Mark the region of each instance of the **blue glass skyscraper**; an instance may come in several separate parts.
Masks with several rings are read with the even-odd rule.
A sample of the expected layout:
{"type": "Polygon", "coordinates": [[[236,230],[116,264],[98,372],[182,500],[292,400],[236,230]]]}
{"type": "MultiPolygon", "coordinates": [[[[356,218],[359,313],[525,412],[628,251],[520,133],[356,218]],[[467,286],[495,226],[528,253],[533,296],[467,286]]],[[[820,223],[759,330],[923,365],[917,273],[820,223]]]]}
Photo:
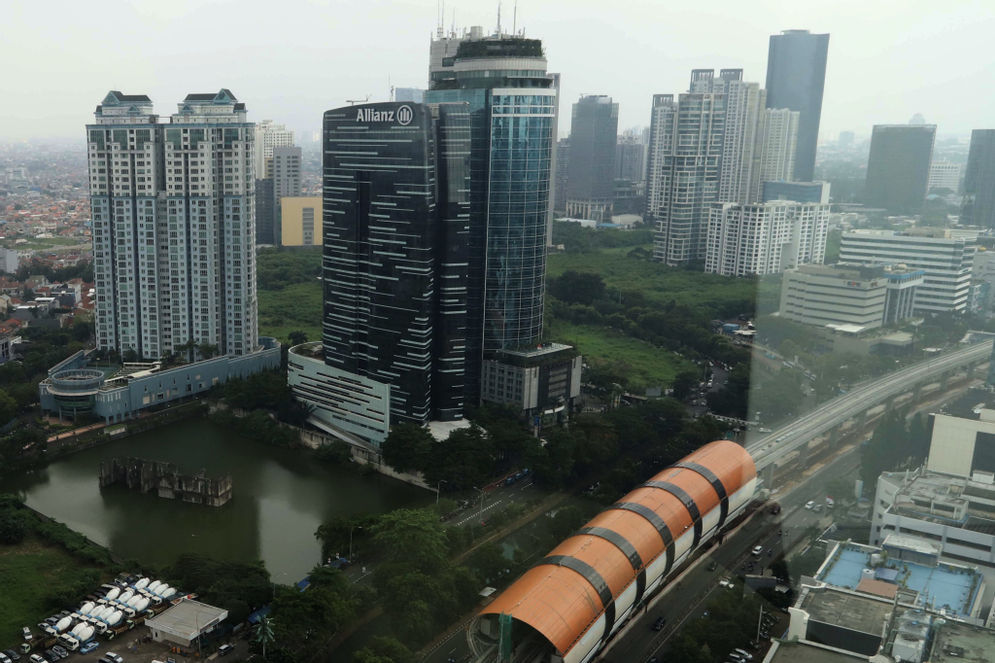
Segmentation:
{"type": "Polygon", "coordinates": [[[499,351],[533,348],[541,341],[547,236],[547,218],[550,207],[551,168],[557,109],[557,91],[553,76],[547,73],[541,41],[501,34],[484,37],[477,29],[462,37],[441,37],[433,42],[429,89],[425,96],[426,103],[467,102],[471,119],[469,274],[467,320],[467,402],[478,401],[481,362],[499,351]]]}

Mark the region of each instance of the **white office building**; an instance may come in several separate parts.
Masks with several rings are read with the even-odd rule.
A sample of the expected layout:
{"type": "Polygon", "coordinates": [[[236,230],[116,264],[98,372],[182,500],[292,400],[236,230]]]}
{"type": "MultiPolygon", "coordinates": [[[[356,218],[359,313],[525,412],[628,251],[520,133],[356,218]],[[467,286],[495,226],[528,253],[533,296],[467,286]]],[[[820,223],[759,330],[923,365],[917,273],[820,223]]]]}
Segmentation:
{"type": "Polygon", "coordinates": [[[878,544],[892,534],[912,535],[935,542],[942,548],[941,557],[995,567],[995,426],[995,410],[982,410],[979,420],[967,419],[938,414],[932,415],[932,436],[929,456],[926,467],[908,472],[884,472],[878,478],[870,540],[872,544],[878,544]]]}
{"type": "Polygon", "coordinates": [[[820,263],[824,260],[830,205],[814,203],[798,203],[791,201],[772,201],[758,204],[715,203],[711,207],[708,220],[707,251],[705,258],[705,271],[730,276],[741,276],[774,274],[808,263],[820,263]]]}
{"type": "Polygon", "coordinates": [[[955,193],[959,191],[962,171],[962,165],[945,160],[940,160],[934,159],[931,163],[928,178],[928,190],[941,189],[947,189],[955,193]]]}
{"type": "Polygon", "coordinates": [[[896,266],[871,266],[844,264],[829,265],[809,264],[785,271],[781,292],[780,316],[802,324],[837,327],[844,326],[852,330],[874,329],[912,316],[915,290],[923,282],[923,272],[896,266]]]}
{"type": "Polygon", "coordinates": [[[93,229],[97,347],[154,360],[193,345],[214,347],[219,354],[244,354],[258,350],[254,228],[255,222],[253,166],[255,128],[246,118],[246,108],[226,88],[217,93],[187,95],[167,122],[160,122],[148,96],[110,92],[95,111],[95,123],[86,126],[93,229]]]}
{"type": "Polygon", "coordinates": [[[274,124],[272,120],[263,120],[255,125],[255,143],[257,147],[254,162],[254,176],[258,179],[262,179],[267,171],[267,163],[273,156],[274,149],[278,147],[289,147],[294,145],[294,136],[293,131],[280,124],[274,124]]]}
{"type": "Polygon", "coordinates": [[[928,229],[906,232],[862,229],[843,233],[839,258],[841,262],[873,264],[902,264],[924,271],[923,284],[916,289],[915,308],[917,313],[954,312],[966,312],[970,294],[973,261],[976,249],[976,240],[969,237],[953,237],[950,231],[939,229],[928,229]]]}

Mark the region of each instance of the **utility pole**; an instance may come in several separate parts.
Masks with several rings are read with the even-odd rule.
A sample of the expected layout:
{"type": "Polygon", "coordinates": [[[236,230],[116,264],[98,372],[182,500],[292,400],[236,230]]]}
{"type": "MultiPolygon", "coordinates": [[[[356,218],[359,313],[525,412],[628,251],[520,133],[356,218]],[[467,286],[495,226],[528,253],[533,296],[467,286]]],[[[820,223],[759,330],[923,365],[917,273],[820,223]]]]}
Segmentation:
{"type": "Polygon", "coordinates": [[[761,602],[759,615],[758,619],[757,634],[755,640],[758,644],[760,641],[760,633],[762,624],[763,614],[763,605],[761,602]]]}

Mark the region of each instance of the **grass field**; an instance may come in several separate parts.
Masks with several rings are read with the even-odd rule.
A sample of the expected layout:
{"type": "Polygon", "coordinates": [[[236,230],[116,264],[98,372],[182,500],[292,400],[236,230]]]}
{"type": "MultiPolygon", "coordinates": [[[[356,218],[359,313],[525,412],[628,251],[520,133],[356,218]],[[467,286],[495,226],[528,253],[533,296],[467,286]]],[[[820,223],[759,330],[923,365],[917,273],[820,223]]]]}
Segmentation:
{"type": "Polygon", "coordinates": [[[682,359],[671,352],[653,346],[641,340],[626,336],[609,329],[584,325],[577,325],[554,319],[550,329],[552,337],[559,341],[574,344],[591,366],[603,363],[620,363],[626,366],[626,374],[629,378],[628,389],[638,393],[648,387],[668,387],[678,372],[695,368],[694,364],[682,359]]]}
{"type": "Polygon", "coordinates": [[[49,589],[72,583],[83,569],[100,569],[85,566],[78,560],[60,548],[46,544],[30,534],[19,546],[0,545],[0,649],[12,647],[21,641],[21,627],[30,625],[36,632],[34,625],[53,612],[46,602],[46,597],[50,594],[49,589]]]}
{"type": "Polygon", "coordinates": [[[752,309],[756,294],[755,280],[720,276],[701,272],[668,267],[648,260],[628,257],[631,247],[625,247],[586,253],[550,254],[547,263],[547,278],[557,277],[567,270],[600,274],[610,292],[639,290],[651,301],[663,304],[673,300],[678,304],[703,307],[723,316],[734,315],[752,309]]]}
{"type": "Polygon", "coordinates": [[[306,334],[309,341],[321,340],[322,294],[322,284],[316,279],[308,282],[291,284],[279,290],[258,290],[259,321],[260,335],[271,336],[286,342],[290,333],[299,330],[306,334]]]}

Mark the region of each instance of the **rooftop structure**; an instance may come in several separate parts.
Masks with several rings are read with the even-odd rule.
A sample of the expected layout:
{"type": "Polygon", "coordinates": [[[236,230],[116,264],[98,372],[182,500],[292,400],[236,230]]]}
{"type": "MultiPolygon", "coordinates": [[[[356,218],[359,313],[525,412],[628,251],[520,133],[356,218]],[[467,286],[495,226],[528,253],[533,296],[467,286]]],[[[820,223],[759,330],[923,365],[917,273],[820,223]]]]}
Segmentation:
{"type": "Polygon", "coordinates": [[[954,621],[946,621],[936,626],[928,660],[932,663],[990,663],[995,647],[995,631],[990,629],[954,621]]]}
{"type": "MultiPolygon", "coordinates": [[[[816,580],[836,588],[858,590],[862,581],[869,579],[894,584],[900,603],[919,609],[941,611],[963,618],[976,618],[979,614],[984,585],[982,577],[975,569],[961,565],[941,562],[934,557],[931,563],[922,564],[912,560],[904,551],[910,550],[910,541],[906,538],[888,542],[882,547],[845,543],[837,544],[815,576],[816,580]]],[[[883,598],[883,594],[877,586],[872,586],[870,594],[883,598]]]]}
{"type": "Polygon", "coordinates": [[[587,662],[663,582],[697,547],[716,534],[727,520],[735,518],[752,499],[757,479],[753,459],[741,446],[729,441],[718,441],[706,445],[635,489],[571,536],[506,589],[470,623],[470,643],[479,661],[497,661],[499,647],[511,655],[502,659],[508,663],[525,663],[548,655],[567,663],[587,662]]]}
{"type": "Polygon", "coordinates": [[[227,610],[189,599],[183,599],[177,604],[145,622],[152,632],[153,640],[171,642],[188,648],[202,635],[211,631],[228,616],[227,610]]]}

